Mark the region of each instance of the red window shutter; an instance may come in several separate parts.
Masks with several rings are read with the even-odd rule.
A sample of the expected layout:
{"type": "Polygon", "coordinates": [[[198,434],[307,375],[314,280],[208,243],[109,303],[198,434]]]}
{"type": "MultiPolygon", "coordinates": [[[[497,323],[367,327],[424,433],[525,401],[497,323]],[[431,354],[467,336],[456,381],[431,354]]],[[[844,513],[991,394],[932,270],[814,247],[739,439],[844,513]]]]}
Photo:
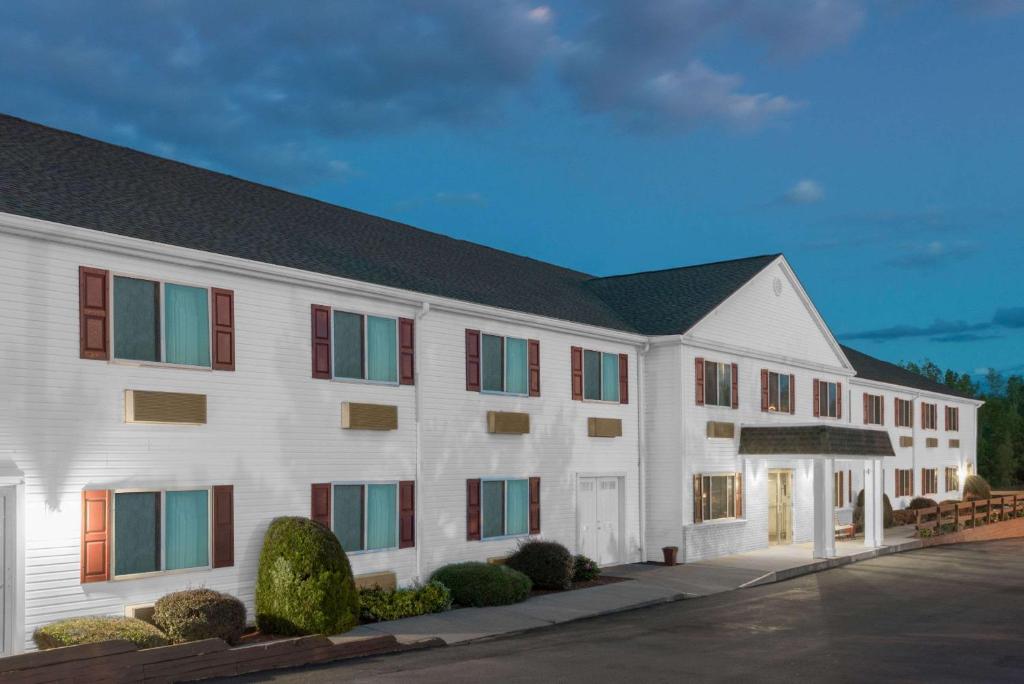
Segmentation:
{"type": "Polygon", "coordinates": [[[415,481],[399,481],[399,548],[409,548],[415,546],[415,481]]]}
{"type": "Polygon", "coordinates": [[[863,423],[868,425],[869,421],[869,396],[867,393],[863,393],[863,423]]]}
{"type": "Polygon", "coordinates": [[[529,477],[529,534],[540,534],[541,528],[541,514],[540,507],[541,503],[540,496],[540,477],[529,477]]]}
{"type": "Polygon", "coordinates": [[[331,508],[330,504],[331,496],[331,487],[330,483],[311,484],[311,519],[320,523],[329,528],[331,527],[331,522],[330,518],[331,508]]]}
{"type": "Polygon", "coordinates": [[[885,425],[884,397],[885,395],[879,395],[879,404],[880,414],[879,419],[881,424],[885,425]]]}
{"type": "Polygon", "coordinates": [[[820,417],[820,385],[819,380],[815,379],[813,382],[813,416],[820,417]]]}
{"type": "Polygon", "coordinates": [[[697,406],[703,406],[705,402],[705,364],[703,358],[697,357],[695,360],[695,390],[696,394],[695,398],[697,406]]]}
{"type": "Polygon", "coordinates": [[[414,320],[407,318],[398,318],[399,346],[399,379],[401,385],[413,385],[415,381],[415,369],[414,320]]]}
{"type": "Polygon", "coordinates": [[[769,381],[768,383],[769,373],[767,369],[761,369],[761,410],[766,413],[769,409],[769,381]]]}
{"type": "Polygon", "coordinates": [[[219,485],[213,487],[213,568],[228,567],[234,566],[233,485],[219,485]]]}
{"type": "Polygon", "coordinates": [[[540,364],[539,341],[532,339],[528,341],[528,348],[529,396],[534,397],[540,396],[541,392],[540,387],[540,364]]]}
{"type": "Polygon", "coordinates": [[[629,404],[628,365],[628,354],[619,354],[619,390],[620,404],[629,404]]]}
{"type": "Polygon", "coordinates": [[[854,504],[853,493],[853,480],[852,469],[848,471],[848,475],[847,479],[848,485],[848,503],[854,504]]]}
{"type": "Polygon", "coordinates": [[[790,413],[795,414],[796,410],[796,406],[795,387],[796,389],[795,375],[790,373],[790,382],[789,386],[790,396],[790,413]]]}
{"type": "Polygon", "coordinates": [[[842,416],[842,383],[836,383],[836,418],[841,420],[842,416]]]}
{"type": "Polygon", "coordinates": [[[331,312],[328,306],[312,305],[312,322],[311,326],[312,332],[312,377],[318,379],[331,379],[331,353],[330,324],[331,312]]]}
{"type": "Polygon", "coordinates": [[[734,362],[731,366],[731,388],[732,400],[731,409],[737,409],[739,404],[738,377],[738,365],[734,362]]]}
{"type": "Polygon", "coordinates": [[[108,490],[87,490],[82,492],[81,562],[80,571],[80,583],[106,581],[110,579],[111,492],[108,490]]]}
{"type": "Polygon", "coordinates": [[[735,501],[734,505],[735,509],[735,517],[740,519],[743,515],[743,472],[739,472],[735,474],[735,482],[734,491],[735,501]]]}
{"type": "Polygon", "coordinates": [[[212,309],[211,314],[211,326],[213,338],[212,370],[235,371],[235,325],[233,301],[233,291],[215,288],[211,288],[212,309]]]}
{"type": "Polygon", "coordinates": [[[702,479],[700,475],[693,475],[693,520],[695,524],[703,522],[703,509],[702,504],[703,500],[702,483],[702,479]]]}
{"type": "Polygon", "coordinates": [[[480,341],[480,331],[467,329],[465,332],[466,356],[466,387],[467,391],[480,391],[481,350],[480,341]]]}
{"type": "Polygon", "coordinates": [[[81,266],[79,270],[80,302],[80,359],[106,360],[110,359],[109,338],[109,271],[81,266]]]}
{"type": "Polygon", "coordinates": [[[571,390],[572,400],[582,400],[583,396],[583,351],[581,347],[571,347],[571,390]]]}
{"type": "Polygon", "coordinates": [[[927,405],[923,402],[920,404],[921,408],[921,423],[922,421],[921,429],[928,429],[927,410],[927,405]]]}
{"type": "Polygon", "coordinates": [[[469,479],[466,481],[467,487],[467,540],[481,540],[481,483],[480,479],[469,479]]]}

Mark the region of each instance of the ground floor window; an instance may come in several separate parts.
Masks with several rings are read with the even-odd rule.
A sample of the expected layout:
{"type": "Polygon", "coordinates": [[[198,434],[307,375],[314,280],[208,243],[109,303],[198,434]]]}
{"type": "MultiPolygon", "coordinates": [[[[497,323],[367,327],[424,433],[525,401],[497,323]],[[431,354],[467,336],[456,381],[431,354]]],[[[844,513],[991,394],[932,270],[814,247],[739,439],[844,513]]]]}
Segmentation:
{"type": "Polygon", "coordinates": [[[125,576],[180,569],[208,567],[210,554],[209,489],[185,490],[119,491],[114,493],[114,522],[113,563],[115,576],[125,576]]]}
{"type": "Polygon", "coordinates": [[[958,468],[954,467],[945,467],[945,488],[947,492],[952,491],[959,491],[959,477],[958,468]]]}
{"type": "Polygon", "coordinates": [[[913,470],[909,469],[895,469],[895,496],[913,496],[913,470]]]}
{"type": "Polygon", "coordinates": [[[333,485],[332,527],[345,552],[398,548],[398,483],[344,483],[333,485]]]}
{"type": "Polygon", "coordinates": [[[930,494],[936,494],[938,490],[937,481],[938,483],[937,473],[937,469],[932,468],[930,469],[922,469],[922,495],[926,496],[930,494]]]}
{"type": "Polygon", "coordinates": [[[702,474],[694,476],[695,498],[695,522],[701,522],[722,519],[739,518],[742,514],[742,473],[723,473],[721,474],[702,474]]]}
{"type": "Polygon", "coordinates": [[[488,538],[529,534],[529,481],[525,479],[498,479],[496,480],[482,480],[481,485],[481,496],[482,538],[488,538]]]}

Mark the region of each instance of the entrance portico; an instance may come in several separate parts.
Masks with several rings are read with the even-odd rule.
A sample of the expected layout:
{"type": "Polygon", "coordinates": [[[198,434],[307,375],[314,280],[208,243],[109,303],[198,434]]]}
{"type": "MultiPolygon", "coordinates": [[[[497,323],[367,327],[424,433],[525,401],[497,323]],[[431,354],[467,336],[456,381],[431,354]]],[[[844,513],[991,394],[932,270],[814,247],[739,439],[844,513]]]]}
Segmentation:
{"type": "Polygon", "coordinates": [[[782,460],[811,460],[813,464],[813,554],[815,558],[835,558],[835,511],[833,487],[837,460],[859,462],[863,470],[864,508],[863,514],[864,545],[872,549],[883,544],[883,503],[882,458],[895,456],[888,432],[883,430],[817,424],[801,426],[742,426],[740,437],[739,455],[749,459],[782,460]]]}

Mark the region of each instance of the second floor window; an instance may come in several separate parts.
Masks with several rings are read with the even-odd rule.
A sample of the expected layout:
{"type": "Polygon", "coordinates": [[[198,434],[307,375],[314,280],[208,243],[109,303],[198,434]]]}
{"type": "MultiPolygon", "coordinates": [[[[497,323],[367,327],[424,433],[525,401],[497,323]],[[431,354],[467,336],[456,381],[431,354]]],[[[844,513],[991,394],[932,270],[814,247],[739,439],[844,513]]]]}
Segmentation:
{"type": "Polygon", "coordinates": [[[165,363],[210,368],[210,312],[209,289],[122,276],[113,276],[113,347],[115,359],[165,363]]]}
{"type": "Polygon", "coordinates": [[[873,395],[864,393],[864,424],[884,425],[884,408],[883,397],[880,395],[873,395]]]}
{"type": "Polygon", "coordinates": [[[334,378],[367,380],[373,382],[398,383],[398,354],[397,319],[337,311],[333,311],[333,374],[334,378]]]}
{"type": "Polygon", "coordinates": [[[793,376],[789,374],[782,374],[762,369],[762,410],[772,412],[793,413],[793,376]]]}
{"type": "Polygon", "coordinates": [[[913,427],[913,418],[912,401],[896,398],[895,401],[895,423],[897,427],[913,427]]]}
{"type": "Polygon", "coordinates": [[[731,407],[733,403],[732,387],[733,383],[732,364],[709,361],[704,361],[704,405],[731,407]]]}
{"type": "Polygon", "coordinates": [[[481,366],[482,390],[486,392],[495,392],[522,395],[528,395],[528,382],[527,339],[482,334],[481,339],[481,366]]]}
{"type": "Polygon", "coordinates": [[[945,429],[948,431],[959,431],[959,411],[958,407],[945,406],[945,429]]]}
{"type": "Polygon", "coordinates": [[[922,414],[922,429],[926,429],[933,430],[937,429],[937,407],[935,404],[923,403],[921,404],[922,414]]]}
{"type": "Polygon", "coordinates": [[[819,417],[842,418],[842,406],[841,383],[830,382],[818,380],[814,380],[814,415],[819,417]]]}
{"type": "Polygon", "coordinates": [[[617,402],[619,401],[619,355],[588,350],[583,350],[584,399],[617,402]]]}

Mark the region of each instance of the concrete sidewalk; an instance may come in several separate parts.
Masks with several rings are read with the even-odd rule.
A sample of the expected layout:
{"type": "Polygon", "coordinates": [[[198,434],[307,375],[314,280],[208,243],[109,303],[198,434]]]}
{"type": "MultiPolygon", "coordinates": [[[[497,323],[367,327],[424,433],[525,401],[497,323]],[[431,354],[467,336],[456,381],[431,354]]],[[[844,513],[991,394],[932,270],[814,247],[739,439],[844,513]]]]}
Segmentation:
{"type": "Polygon", "coordinates": [[[921,541],[912,537],[913,527],[886,529],[885,545],[876,549],[865,549],[861,540],[836,543],[837,558],[813,560],[810,543],[779,546],[703,561],[669,567],[653,564],[635,564],[606,568],[604,574],[634,580],[572,591],[541,595],[511,606],[463,609],[358,627],[344,636],[394,635],[401,644],[413,644],[438,639],[450,645],[520,632],[561,623],[774,582],[882,555],[921,547],[921,541]]]}

